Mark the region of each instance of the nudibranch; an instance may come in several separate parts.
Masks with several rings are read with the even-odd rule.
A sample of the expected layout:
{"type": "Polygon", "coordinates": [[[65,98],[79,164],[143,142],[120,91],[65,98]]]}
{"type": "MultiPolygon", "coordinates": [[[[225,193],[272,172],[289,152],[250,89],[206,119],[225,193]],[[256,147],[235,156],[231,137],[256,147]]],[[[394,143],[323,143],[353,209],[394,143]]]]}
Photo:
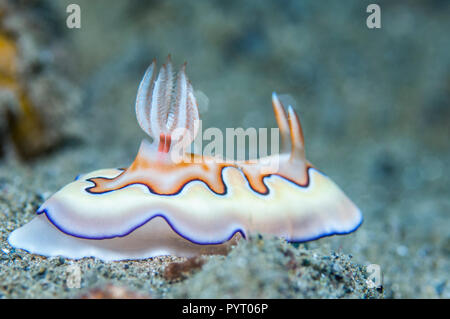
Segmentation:
{"type": "Polygon", "coordinates": [[[92,256],[104,260],[142,259],[162,255],[188,256],[219,253],[239,239],[253,233],[271,234],[292,242],[303,242],[326,236],[354,232],[363,221],[360,211],[335,183],[306,160],[302,129],[296,113],[291,106],[286,110],[276,94],[272,94],[272,103],[281,138],[281,152],[253,161],[228,161],[197,154],[183,153],[191,161],[174,161],[174,153],[189,146],[197,135],[199,114],[196,100],[192,86],[186,75],[185,63],[175,77],[169,57],[156,76],[156,61],[149,66],[138,88],[135,110],[139,125],[152,139],[151,143],[144,139],[132,164],[127,169],[102,169],[81,176],[54,194],[39,207],[37,215],[28,223],[11,233],[8,239],[11,245],[29,252],[46,256],[62,256],[75,259],[92,256]],[[278,161],[273,169],[261,168],[266,159],[278,161]]]}

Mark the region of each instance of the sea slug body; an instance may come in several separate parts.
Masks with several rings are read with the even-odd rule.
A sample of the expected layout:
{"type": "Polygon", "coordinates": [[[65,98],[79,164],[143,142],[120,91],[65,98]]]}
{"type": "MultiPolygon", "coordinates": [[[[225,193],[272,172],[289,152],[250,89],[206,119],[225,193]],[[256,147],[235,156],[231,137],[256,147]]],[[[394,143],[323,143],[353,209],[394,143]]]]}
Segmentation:
{"type": "Polygon", "coordinates": [[[272,104],[281,135],[281,149],[279,154],[273,154],[255,161],[227,161],[196,154],[182,154],[191,161],[174,161],[175,153],[190,145],[198,132],[199,114],[193,88],[185,73],[186,65],[174,76],[170,56],[157,75],[155,61],[150,65],[139,86],[136,102],[136,114],[139,125],[153,139],[151,143],[144,139],[133,162],[127,169],[103,169],[79,176],[52,196],[42,204],[33,220],[11,233],[8,240],[12,246],[45,256],[62,256],[75,259],[91,256],[106,260],[142,259],[162,255],[190,256],[219,253],[239,239],[255,232],[279,236],[293,242],[310,241],[324,236],[349,233],[357,229],[362,222],[362,216],[359,210],[334,182],[306,160],[302,129],[296,113],[291,106],[286,111],[276,94],[272,94],[272,104]],[[262,165],[268,162],[277,162],[276,168],[262,165]]]}

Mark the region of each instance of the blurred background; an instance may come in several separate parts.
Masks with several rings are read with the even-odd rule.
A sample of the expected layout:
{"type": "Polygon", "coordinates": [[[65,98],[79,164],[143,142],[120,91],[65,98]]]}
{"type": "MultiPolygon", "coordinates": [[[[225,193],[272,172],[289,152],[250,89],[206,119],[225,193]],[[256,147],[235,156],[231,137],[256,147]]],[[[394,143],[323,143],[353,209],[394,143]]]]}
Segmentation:
{"type": "Polygon", "coordinates": [[[380,264],[384,276],[383,283],[386,298],[450,298],[450,242],[450,183],[448,173],[449,157],[450,99],[450,1],[375,1],[381,8],[381,29],[368,29],[366,7],[373,1],[312,1],[288,0],[246,1],[132,1],[80,0],[74,1],[0,0],[0,209],[3,226],[3,239],[15,226],[23,223],[43,200],[79,174],[105,167],[126,167],[133,159],[144,134],[137,124],[133,108],[137,87],[146,68],[154,57],[161,64],[170,52],[176,69],[187,60],[187,73],[202,101],[200,112],[204,127],[277,127],[271,108],[271,94],[274,90],[285,97],[299,113],[304,130],[307,158],[336,182],[362,210],[365,220],[361,228],[352,235],[328,238],[307,244],[312,247],[323,246],[352,255],[355,262],[380,264]],[[81,7],[81,29],[68,29],[66,8],[72,2],[81,7]]]}

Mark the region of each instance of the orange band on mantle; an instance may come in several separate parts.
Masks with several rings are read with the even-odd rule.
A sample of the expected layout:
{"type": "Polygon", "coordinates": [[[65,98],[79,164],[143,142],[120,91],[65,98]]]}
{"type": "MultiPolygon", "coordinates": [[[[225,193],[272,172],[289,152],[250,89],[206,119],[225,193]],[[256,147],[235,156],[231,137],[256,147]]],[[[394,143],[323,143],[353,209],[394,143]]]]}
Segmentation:
{"type": "Polygon", "coordinates": [[[309,181],[308,168],[313,166],[307,162],[302,170],[296,164],[295,171],[290,163],[280,163],[279,169],[275,172],[271,172],[263,174],[260,173],[258,164],[250,164],[245,162],[241,164],[235,163],[219,163],[215,162],[210,158],[204,158],[194,154],[190,154],[192,161],[188,163],[163,163],[155,161],[149,161],[138,156],[130,167],[115,178],[96,177],[88,179],[96,185],[87,189],[88,191],[95,194],[99,194],[114,191],[135,184],[140,184],[148,187],[152,193],[160,195],[174,195],[180,192],[186,184],[192,181],[201,181],[207,185],[211,190],[217,194],[222,195],[226,194],[226,186],[222,174],[222,170],[226,167],[232,167],[241,170],[251,189],[260,194],[267,194],[269,190],[264,182],[264,178],[273,175],[279,176],[301,187],[308,187],[309,181]],[[168,182],[168,176],[173,180],[168,182]],[[175,180],[172,178],[177,176],[175,180]]]}

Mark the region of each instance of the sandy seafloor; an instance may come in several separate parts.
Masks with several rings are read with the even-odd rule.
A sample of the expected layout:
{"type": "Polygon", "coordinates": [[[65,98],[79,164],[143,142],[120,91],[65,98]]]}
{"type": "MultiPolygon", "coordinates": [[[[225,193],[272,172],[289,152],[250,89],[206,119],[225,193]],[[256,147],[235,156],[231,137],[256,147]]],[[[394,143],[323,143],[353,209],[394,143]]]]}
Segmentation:
{"type": "MultiPolygon", "coordinates": [[[[450,88],[449,38],[444,31],[449,29],[449,3],[444,1],[381,1],[383,25],[379,31],[365,28],[365,1],[350,1],[344,6],[335,1],[316,2],[312,1],[268,1],[261,5],[236,1],[222,2],[131,2],[79,1],[83,14],[82,30],[64,30],[65,40],[73,58],[69,60],[82,100],[70,122],[77,128],[65,145],[32,161],[20,161],[10,144],[0,162],[0,298],[56,298],[77,297],[94,287],[112,283],[155,298],[164,297],[335,298],[450,298],[450,191],[449,166],[450,88]],[[297,247],[276,239],[256,237],[239,245],[227,256],[210,257],[202,269],[180,282],[172,283],[163,277],[166,264],[182,259],[163,257],[140,261],[104,262],[90,258],[74,261],[63,258],[44,258],[10,247],[6,240],[10,232],[32,219],[36,209],[44,200],[79,174],[102,168],[128,166],[133,159],[144,134],[138,127],[134,114],[134,100],[137,86],[147,64],[155,57],[161,61],[171,52],[176,67],[188,60],[188,74],[195,90],[203,92],[210,101],[201,103],[200,113],[205,127],[275,127],[270,104],[271,93],[275,90],[291,102],[300,115],[305,135],[307,158],[336,182],[360,208],[364,216],[364,224],[353,234],[320,239],[297,247]],[[367,287],[364,265],[379,264],[383,275],[383,291],[367,287]],[[67,288],[68,269],[73,263],[81,267],[81,288],[67,288]]],[[[55,13],[65,15],[63,2],[49,5],[55,13]]]]}

